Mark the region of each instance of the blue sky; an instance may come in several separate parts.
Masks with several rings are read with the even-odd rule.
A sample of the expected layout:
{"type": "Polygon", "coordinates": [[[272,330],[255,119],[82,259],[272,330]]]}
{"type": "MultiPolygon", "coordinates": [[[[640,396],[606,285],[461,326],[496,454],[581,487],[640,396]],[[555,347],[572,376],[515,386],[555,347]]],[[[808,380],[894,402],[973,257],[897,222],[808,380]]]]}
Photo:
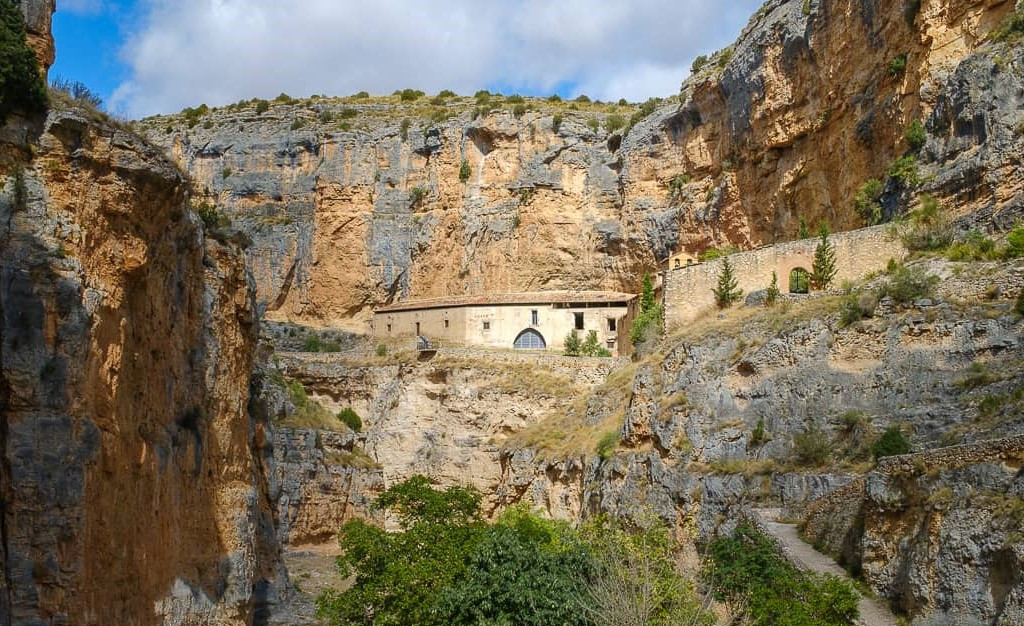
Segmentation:
{"type": "Polygon", "coordinates": [[[350,94],[362,90],[381,94],[412,86],[432,94],[444,88],[468,95],[479,89],[570,97],[583,93],[597,99],[637,101],[677,93],[694,57],[732,43],[761,0],[500,0],[292,0],[59,0],[53,24],[58,56],[50,75],[81,81],[102,97],[111,111],[134,117],[171,112],[203,103],[213,106],[255,97],[272,97],[284,91],[294,96],[350,94]]]}

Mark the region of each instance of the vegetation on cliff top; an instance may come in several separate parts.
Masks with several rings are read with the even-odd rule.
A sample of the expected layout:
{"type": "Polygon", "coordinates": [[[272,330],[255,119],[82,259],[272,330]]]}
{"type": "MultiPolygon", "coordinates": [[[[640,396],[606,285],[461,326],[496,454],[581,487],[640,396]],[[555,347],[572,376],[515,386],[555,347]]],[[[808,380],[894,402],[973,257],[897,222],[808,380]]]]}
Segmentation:
{"type": "Polygon", "coordinates": [[[0,123],[12,112],[19,111],[30,114],[40,112],[46,108],[48,100],[46,88],[41,77],[35,54],[27,42],[22,13],[17,4],[9,0],[0,0],[0,123]]]}

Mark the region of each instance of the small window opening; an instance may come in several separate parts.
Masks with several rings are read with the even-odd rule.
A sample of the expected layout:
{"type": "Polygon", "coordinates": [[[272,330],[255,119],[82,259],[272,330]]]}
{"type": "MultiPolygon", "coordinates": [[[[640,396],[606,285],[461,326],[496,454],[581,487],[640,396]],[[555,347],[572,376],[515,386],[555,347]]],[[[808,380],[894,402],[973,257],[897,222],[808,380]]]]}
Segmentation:
{"type": "Polygon", "coordinates": [[[392,324],[388,323],[390,324],[387,324],[387,332],[390,333],[392,332],[392,324]]]}
{"type": "Polygon", "coordinates": [[[450,320],[446,319],[444,321],[444,328],[448,329],[450,325],[449,321],[450,320]]]}
{"type": "Polygon", "coordinates": [[[617,328],[617,320],[614,318],[608,318],[607,321],[608,326],[608,330],[611,332],[616,332],[617,328]]]}
{"type": "Polygon", "coordinates": [[[483,328],[483,330],[489,330],[490,328],[490,322],[488,321],[484,321],[482,326],[483,328]]]}
{"type": "Polygon", "coordinates": [[[532,310],[531,313],[531,324],[534,325],[538,325],[539,323],[539,315],[538,310],[532,310]]]}
{"type": "Polygon", "coordinates": [[[416,322],[415,325],[415,331],[417,335],[421,335],[421,326],[420,322],[416,322]]]}
{"type": "Polygon", "coordinates": [[[574,313],[575,329],[578,330],[584,330],[584,313],[580,312],[576,312],[578,313],[574,313]]]}

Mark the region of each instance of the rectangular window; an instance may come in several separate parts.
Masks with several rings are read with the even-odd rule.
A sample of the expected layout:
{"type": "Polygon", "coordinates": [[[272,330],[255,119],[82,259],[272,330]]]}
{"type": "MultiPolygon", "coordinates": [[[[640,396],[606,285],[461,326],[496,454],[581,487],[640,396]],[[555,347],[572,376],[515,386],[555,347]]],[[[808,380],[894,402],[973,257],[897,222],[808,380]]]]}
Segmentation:
{"type": "Polygon", "coordinates": [[[390,324],[387,324],[387,332],[390,334],[392,331],[392,324],[388,323],[390,324]]]}
{"type": "Polygon", "coordinates": [[[488,321],[484,321],[482,326],[483,328],[483,330],[489,330],[490,328],[490,322],[488,321]]]}
{"type": "Polygon", "coordinates": [[[539,314],[537,310],[532,310],[531,313],[531,325],[535,326],[539,324],[539,314]]]}
{"type": "Polygon", "coordinates": [[[449,320],[445,319],[444,322],[444,328],[448,329],[449,327],[449,320]]]}
{"type": "Polygon", "coordinates": [[[611,332],[615,332],[617,329],[617,320],[614,318],[609,318],[607,319],[608,325],[608,330],[611,332]]]}
{"type": "Polygon", "coordinates": [[[420,335],[421,333],[421,327],[420,322],[416,322],[415,325],[415,329],[416,335],[420,335]]]}
{"type": "Polygon", "coordinates": [[[575,329],[578,330],[584,330],[584,313],[579,312],[574,313],[575,329]]]}

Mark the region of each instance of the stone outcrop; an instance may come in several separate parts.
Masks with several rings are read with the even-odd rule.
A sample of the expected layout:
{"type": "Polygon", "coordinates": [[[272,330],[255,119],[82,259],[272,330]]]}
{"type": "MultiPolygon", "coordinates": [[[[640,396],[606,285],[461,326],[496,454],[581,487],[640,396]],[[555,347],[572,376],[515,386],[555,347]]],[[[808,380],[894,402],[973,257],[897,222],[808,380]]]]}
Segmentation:
{"type": "Polygon", "coordinates": [[[1011,43],[986,42],[986,35],[1015,8],[1010,0],[928,0],[911,13],[902,4],[862,0],[768,0],[734,44],[684,83],[679,98],[645,110],[626,131],[605,130],[612,110],[628,118],[636,108],[528,100],[521,111],[500,98],[481,108],[470,98],[400,103],[398,98],[318,98],[297,102],[274,102],[262,115],[248,102],[195,116],[161,116],[144,121],[147,129],[254,240],[247,259],[257,281],[258,299],[271,316],[362,329],[373,307],[404,298],[547,289],[637,290],[640,276],[678,248],[696,252],[730,243],[745,248],[796,238],[800,217],[812,225],[826,219],[837,232],[864,224],[852,205],[856,190],[870,177],[888,181],[881,200],[885,218],[907,210],[921,191],[937,196],[948,213],[968,216],[962,227],[1004,227],[1021,215],[1022,199],[1018,162],[1022,51],[1011,43]],[[908,151],[903,134],[913,120],[924,120],[929,140],[917,154],[917,187],[886,177],[888,164],[908,151]]]}
{"type": "Polygon", "coordinates": [[[173,163],[132,134],[86,111],[54,108],[44,120],[7,124],[0,139],[4,186],[0,198],[0,388],[0,490],[3,500],[0,597],[0,624],[253,624],[266,612],[279,576],[273,511],[267,497],[267,469],[261,459],[266,427],[247,413],[257,321],[242,257],[235,247],[204,236],[202,224],[187,208],[187,183],[173,163]]]}
{"type": "Polygon", "coordinates": [[[44,80],[48,70],[55,60],[55,47],[51,29],[51,18],[56,9],[56,0],[15,0],[25,17],[25,24],[28,43],[36,53],[44,80]]]}
{"type": "Polygon", "coordinates": [[[1024,486],[1020,471],[1024,455],[1024,435],[884,459],[872,473],[812,504],[802,527],[805,535],[862,577],[871,588],[901,613],[914,617],[913,624],[957,623],[1009,625],[1024,622],[1024,578],[1021,565],[1024,555],[1021,529],[1024,524],[1024,486]]]}

